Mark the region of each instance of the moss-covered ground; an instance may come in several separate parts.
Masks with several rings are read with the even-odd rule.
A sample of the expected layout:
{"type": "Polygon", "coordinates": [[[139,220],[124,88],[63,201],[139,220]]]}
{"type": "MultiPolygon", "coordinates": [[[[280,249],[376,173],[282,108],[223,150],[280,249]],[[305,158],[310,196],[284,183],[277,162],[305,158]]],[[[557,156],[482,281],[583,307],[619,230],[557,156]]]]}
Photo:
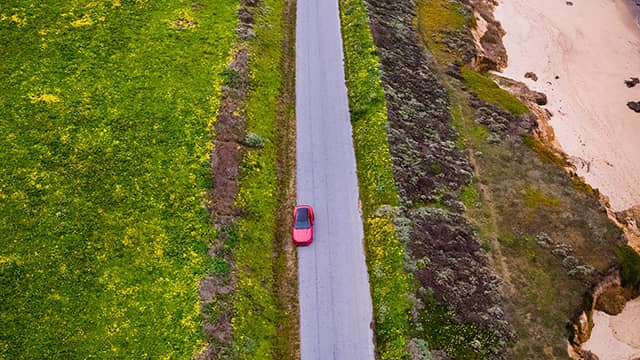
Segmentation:
{"type": "Polygon", "coordinates": [[[207,271],[227,271],[207,258],[206,247],[214,233],[202,198],[210,186],[210,128],[217,111],[221,73],[229,60],[229,51],[235,39],[237,1],[75,1],[71,2],[7,0],[0,7],[0,51],[3,55],[0,76],[4,88],[0,99],[0,230],[3,238],[0,255],[0,358],[12,359],[159,358],[189,358],[203,347],[197,288],[199,278],[207,271]]]}

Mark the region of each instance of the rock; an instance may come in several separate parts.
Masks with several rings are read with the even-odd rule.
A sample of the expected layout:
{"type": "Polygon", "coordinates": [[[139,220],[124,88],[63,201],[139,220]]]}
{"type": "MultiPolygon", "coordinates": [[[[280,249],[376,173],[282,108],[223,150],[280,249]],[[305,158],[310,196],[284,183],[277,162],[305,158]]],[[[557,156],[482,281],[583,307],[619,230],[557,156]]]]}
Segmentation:
{"type": "Polygon", "coordinates": [[[542,106],[547,104],[548,100],[547,101],[547,96],[543,93],[542,92],[532,91],[532,96],[534,100],[538,105],[542,106]]]}
{"type": "Polygon", "coordinates": [[[491,133],[486,139],[487,143],[492,144],[493,144],[501,142],[501,140],[499,136],[494,133],[491,133]]]}
{"type": "Polygon", "coordinates": [[[628,209],[620,212],[615,213],[617,219],[623,224],[632,230],[640,234],[640,205],[636,205],[628,209]]]}
{"type": "Polygon", "coordinates": [[[247,8],[243,7],[239,9],[237,13],[241,23],[246,24],[253,24],[254,20],[252,14],[247,8]]]}
{"type": "Polygon", "coordinates": [[[582,312],[579,317],[575,320],[573,325],[574,327],[574,337],[571,342],[574,343],[581,344],[585,342],[590,338],[592,329],[594,325],[591,315],[588,315],[584,312],[582,312]]]}
{"type": "Polygon", "coordinates": [[[637,77],[632,77],[629,79],[624,81],[627,87],[630,88],[631,88],[640,83],[640,79],[637,77]]]}
{"type": "Polygon", "coordinates": [[[532,72],[528,72],[523,76],[526,78],[532,79],[530,80],[537,81],[538,79],[538,78],[536,74],[532,72]]]}
{"type": "Polygon", "coordinates": [[[575,267],[578,265],[578,261],[574,256],[570,256],[570,255],[563,259],[562,264],[564,267],[570,269],[575,267]]]}
{"type": "Polygon", "coordinates": [[[595,269],[592,267],[588,265],[579,265],[574,268],[568,271],[567,274],[571,277],[579,279],[586,280],[595,273],[595,269]]]}
{"type": "Polygon", "coordinates": [[[502,41],[502,38],[506,33],[499,22],[494,19],[493,10],[495,3],[491,1],[481,0],[470,0],[469,3],[473,9],[473,14],[478,22],[484,25],[472,31],[478,49],[476,57],[473,61],[472,66],[475,69],[481,71],[500,70],[507,66],[507,53],[502,41]]]}
{"type": "Polygon", "coordinates": [[[536,241],[541,247],[545,248],[549,248],[554,244],[553,240],[549,237],[549,235],[543,232],[536,236],[536,241]]]}
{"type": "Polygon", "coordinates": [[[627,103],[627,105],[629,108],[637,113],[640,113],[640,101],[631,101],[627,103]]]}
{"type": "Polygon", "coordinates": [[[618,286],[613,286],[608,288],[598,296],[595,305],[595,309],[606,313],[613,316],[620,314],[623,310],[628,299],[625,296],[623,287],[618,286]]]}
{"type": "Polygon", "coordinates": [[[240,24],[236,30],[236,32],[242,40],[250,40],[254,39],[256,35],[255,32],[252,27],[251,24],[240,24]]]}
{"type": "Polygon", "coordinates": [[[583,351],[581,355],[583,360],[600,360],[599,357],[594,354],[590,351],[586,350],[588,351],[583,351]]]}

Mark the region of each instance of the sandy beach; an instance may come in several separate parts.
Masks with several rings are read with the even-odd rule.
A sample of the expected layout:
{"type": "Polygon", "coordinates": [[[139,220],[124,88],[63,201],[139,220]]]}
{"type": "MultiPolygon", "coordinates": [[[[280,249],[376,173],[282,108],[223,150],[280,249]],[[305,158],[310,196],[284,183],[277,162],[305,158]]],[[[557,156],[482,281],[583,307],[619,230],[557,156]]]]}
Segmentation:
{"type": "Polygon", "coordinates": [[[611,316],[603,312],[596,311],[593,316],[595,325],[590,339],[582,345],[583,349],[588,350],[597,355],[602,359],[613,360],[632,360],[640,357],[640,297],[626,304],[625,308],[622,313],[616,316],[611,316]]]}
{"type": "Polygon", "coordinates": [[[640,100],[640,84],[628,89],[623,80],[633,76],[640,77],[640,30],[625,0],[574,0],[570,6],[563,0],[501,0],[495,12],[496,19],[501,22],[507,34],[503,39],[509,58],[508,67],[502,72],[506,77],[525,82],[530,88],[547,94],[549,102],[546,108],[553,114],[551,121],[557,140],[576,166],[578,174],[608,197],[613,210],[620,211],[640,203],[640,115],[627,108],[626,102],[640,100]],[[524,77],[525,72],[534,72],[538,77],[537,82],[524,77]]]}
{"type": "MultiPolygon", "coordinates": [[[[526,83],[531,89],[545,93],[549,99],[546,107],[552,114],[550,122],[558,143],[576,166],[578,175],[583,176],[588,183],[608,197],[614,211],[624,210],[640,203],[640,115],[627,108],[627,101],[640,101],[640,84],[628,89],[623,80],[640,76],[640,26],[627,0],[500,0],[494,15],[507,33],[503,40],[509,57],[508,66],[503,72],[504,76],[526,83]],[[528,71],[537,74],[537,81],[523,77],[528,71]]],[[[628,303],[621,314],[613,317],[601,312],[594,312],[595,325],[590,340],[582,346],[591,351],[601,359],[616,360],[636,359],[640,357],[640,298],[628,303]]]]}

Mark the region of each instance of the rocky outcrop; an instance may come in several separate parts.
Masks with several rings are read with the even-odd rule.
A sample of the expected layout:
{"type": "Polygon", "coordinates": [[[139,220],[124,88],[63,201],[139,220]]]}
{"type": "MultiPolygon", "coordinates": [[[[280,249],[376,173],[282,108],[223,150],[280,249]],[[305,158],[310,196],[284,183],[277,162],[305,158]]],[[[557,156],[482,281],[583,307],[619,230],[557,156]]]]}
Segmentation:
{"type": "Polygon", "coordinates": [[[631,101],[627,103],[627,105],[629,108],[637,113],[640,113],[640,101],[631,101]]]}
{"type": "Polygon", "coordinates": [[[573,329],[573,337],[569,339],[575,350],[578,354],[582,354],[582,350],[580,349],[580,345],[588,340],[594,325],[592,316],[601,295],[607,292],[608,289],[612,288],[621,287],[621,282],[619,273],[613,272],[602,279],[590,292],[591,294],[588,299],[589,300],[584,309],[574,320],[572,325],[573,329]]]}
{"type": "Polygon", "coordinates": [[[629,244],[632,247],[637,251],[640,252],[640,204],[633,207],[624,211],[618,212],[614,214],[615,218],[617,219],[624,231],[629,244]]]}
{"type": "Polygon", "coordinates": [[[507,33],[502,28],[500,24],[495,18],[493,14],[493,10],[496,5],[495,0],[467,0],[473,9],[474,13],[476,27],[472,32],[476,42],[477,54],[472,64],[474,68],[480,71],[484,71],[495,70],[499,71],[507,66],[507,53],[502,41],[502,37],[507,33]]]}
{"type": "Polygon", "coordinates": [[[640,83],[640,79],[637,77],[631,77],[631,78],[624,81],[627,87],[630,88],[631,88],[640,83]]]}

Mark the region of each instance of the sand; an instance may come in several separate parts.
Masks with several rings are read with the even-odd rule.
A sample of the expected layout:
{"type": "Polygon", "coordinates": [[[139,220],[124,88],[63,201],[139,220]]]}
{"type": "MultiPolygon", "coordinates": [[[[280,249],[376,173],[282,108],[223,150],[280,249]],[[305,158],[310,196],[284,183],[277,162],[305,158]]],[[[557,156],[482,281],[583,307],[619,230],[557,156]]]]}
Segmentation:
{"type": "Polygon", "coordinates": [[[640,297],[628,303],[627,303],[622,313],[616,316],[611,316],[603,312],[595,311],[593,317],[595,325],[590,339],[582,345],[583,349],[588,350],[597,355],[600,359],[613,360],[630,360],[640,358],[640,297]]]}
{"type": "MultiPolygon", "coordinates": [[[[640,101],[640,84],[628,89],[623,81],[631,77],[640,77],[640,23],[632,14],[626,0],[571,0],[574,5],[568,5],[566,0],[501,0],[494,17],[501,22],[507,34],[503,39],[509,58],[508,66],[502,75],[524,82],[532,89],[545,93],[549,101],[546,107],[553,115],[550,121],[558,143],[576,166],[578,175],[583,176],[588,183],[608,197],[613,210],[620,211],[640,203],[640,115],[627,108],[627,101],[640,101]],[[523,78],[526,72],[534,72],[538,77],[537,81],[523,78]]],[[[640,298],[626,304],[624,312],[613,317],[601,312],[594,312],[595,326],[590,339],[583,346],[601,359],[616,360],[640,358],[640,298]]]]}
{"type": "Polygon", "coordinates": [[[505,76],[524,82],[531,88],[547,94],[549,102],[546,107],[553,115],[551,122],[558,142],[577,167],[578,174],[609,198],[612,209],[618,212],[640,203],[640,115],[627,108],[626,102],[640,100],[640,85],[628,89],[623,80],[633,76],[640,77],[640,30],[625,0],[573,0],[573,6],[567,5],[565,0],[502,0],[495,12],[496,19],[501,22],[507,34],[503,39],[509,58],[508,67],[502,72],[505,76]],[[538,76],[537,82],[523,77],[529,70],[538,76]]]}

